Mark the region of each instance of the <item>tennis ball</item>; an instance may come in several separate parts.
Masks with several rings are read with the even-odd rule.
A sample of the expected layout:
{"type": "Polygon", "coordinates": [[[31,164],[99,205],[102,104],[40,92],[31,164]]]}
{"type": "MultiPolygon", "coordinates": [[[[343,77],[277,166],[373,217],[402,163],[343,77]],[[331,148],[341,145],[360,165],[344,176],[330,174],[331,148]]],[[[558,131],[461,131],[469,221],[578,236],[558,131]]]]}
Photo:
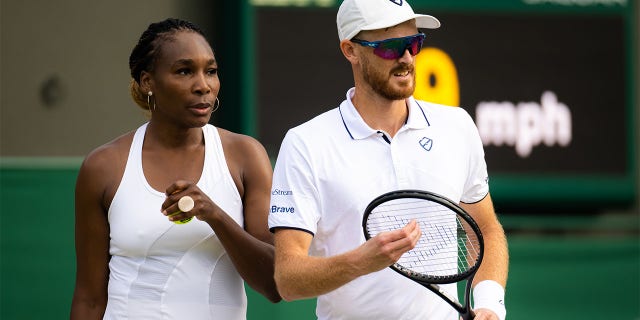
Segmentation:
{"type": "MultiPolygon", "coordinates": [[[[189,217],[184,219],[173,221],[171,222],[178,224],[185,224],[189,222],[193,219],[193,217],[189,217]]],[[[170,217],[177,214],[181,213],[183,211],[178,211],[172,214],[168,215],[170,217]]]]}

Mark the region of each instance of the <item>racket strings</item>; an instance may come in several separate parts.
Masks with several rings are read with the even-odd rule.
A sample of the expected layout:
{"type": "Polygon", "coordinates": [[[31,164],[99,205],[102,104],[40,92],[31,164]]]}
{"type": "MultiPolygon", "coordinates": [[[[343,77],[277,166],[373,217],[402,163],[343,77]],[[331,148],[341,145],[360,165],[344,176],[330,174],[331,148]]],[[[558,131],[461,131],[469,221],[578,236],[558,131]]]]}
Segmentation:
{"type": "Polygon", "coordinates": [[[479,255],[479,241],[471,226],[454,211],[438,203],[423,199],[396,199],[382,204],[375,208],[368,217],[366,223],[368,232],[372,237],[381,232],[399,229],[403,227],[412,220],[417,220],[423,235],[414,248],[403,255],[396,264],[413,272],[430,277],[443,277],[461,274],[475,266],[479,255]]]}

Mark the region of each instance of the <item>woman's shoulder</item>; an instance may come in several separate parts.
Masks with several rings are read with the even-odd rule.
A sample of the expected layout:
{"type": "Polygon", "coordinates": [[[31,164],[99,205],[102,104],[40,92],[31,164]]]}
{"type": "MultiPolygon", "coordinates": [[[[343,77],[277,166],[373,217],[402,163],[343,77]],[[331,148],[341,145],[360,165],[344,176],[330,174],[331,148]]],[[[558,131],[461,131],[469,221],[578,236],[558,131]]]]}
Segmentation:
{"type": "Polygon", "coordinates": [[[237,150],[241,150],[245,152],[259,152],[264,150],[264,146],[255,138],[251,136],[244,134],[233,132],[219,127],[215,127],[218,132],[224,149],[228,149],[237,150]]]}
{"type": "Polygon", "coordinates": [[[92,171],[99,171],[103,173],[108,173],[104,171],[109,171],[125,165],[128,157],[129,151],[135,131],[130,131],[92,150],[85,158],[82,164],[82,169],[92,171]]]}
{"type": "Polygon", "coordinates": [[[252,189],[251,185],[256,186],[255,183],[261,181],[270,183],[270,179],[272,174],[272,168],[271,163],[265,148],[257,139],[248,135],[237,133],[221,128],[216,128],[220,136],[222,147],[229,171],[235,182],[239,192],[243,197],[248,188],[252,189]]]}
{"type": "Polygon", "coordinates": [[[109,207],[126,166],[130,146],[133,139],[134,132],[129,132],[91,151],[85,158],[80,168],[76,185],[76,190],[83,190],[81,197],[94,197],[100,201],[104,208],[109,207]]]}
{"type": "Polygon", "coordinates": [[[219,133],[226,160],[232,173],[235,168],[239,172],[246,172],[253,171],[258,168],[271,168],[271,163],[265,147],[255,138],[251,136],[234,132],[221,128],[217,128],[219,133]]]}

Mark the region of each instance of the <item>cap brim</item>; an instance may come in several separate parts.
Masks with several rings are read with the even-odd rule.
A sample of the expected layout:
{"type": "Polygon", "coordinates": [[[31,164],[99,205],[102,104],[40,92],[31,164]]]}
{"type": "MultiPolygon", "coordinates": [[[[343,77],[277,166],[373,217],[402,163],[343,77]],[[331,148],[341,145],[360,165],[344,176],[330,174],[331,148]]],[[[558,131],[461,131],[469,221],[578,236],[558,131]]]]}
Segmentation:
{"type": "Polygon", "coordinates": [[[420,15],[416,15],[416,24],[418,28],[422,28],[435,29],[439,28],[441,25],[440,21],[436,18],[432,16],[428,15],[422,15],[418,14],[420,15]]]}
{"type": "Polygon", "coordinates": [[[439,28],[441,24],[440,24],[439,20],[432,16],[419,14],[414,14],[413,16],[408,18],[404,17],[400,20],[395,17],[388,19],[383,20],[363,27],[359,30],[374,30],[386,28],[395,26],[404,22],[412,19],[416,19],[416,24],[417,28],[422,28],[435,29],[439,28]]]}

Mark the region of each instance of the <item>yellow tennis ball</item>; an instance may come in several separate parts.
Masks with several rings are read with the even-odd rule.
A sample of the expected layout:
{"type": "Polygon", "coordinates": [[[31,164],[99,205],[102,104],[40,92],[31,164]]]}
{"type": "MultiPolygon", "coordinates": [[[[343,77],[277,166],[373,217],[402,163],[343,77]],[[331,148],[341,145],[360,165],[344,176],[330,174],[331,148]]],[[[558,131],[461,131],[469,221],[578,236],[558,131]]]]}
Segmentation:
{"type": "MultiPolygon", "coordinates": [[[[193,219],[193,217],[189,217],[184,219],[173,221],[171,222],[178,224],[185,224],[189,222],[193,219]]],[[[170,217],[177,214],[181,213],[183,211],[178,211],[174,213],[169,215],[169,217],[170,217]]]]}
{"type": "Polygon", "coordinates": [[[173,221],[175,224],[185,224],[189,222],[193,219],[193,217],[189,217],[181,220],[173,221]]]}

